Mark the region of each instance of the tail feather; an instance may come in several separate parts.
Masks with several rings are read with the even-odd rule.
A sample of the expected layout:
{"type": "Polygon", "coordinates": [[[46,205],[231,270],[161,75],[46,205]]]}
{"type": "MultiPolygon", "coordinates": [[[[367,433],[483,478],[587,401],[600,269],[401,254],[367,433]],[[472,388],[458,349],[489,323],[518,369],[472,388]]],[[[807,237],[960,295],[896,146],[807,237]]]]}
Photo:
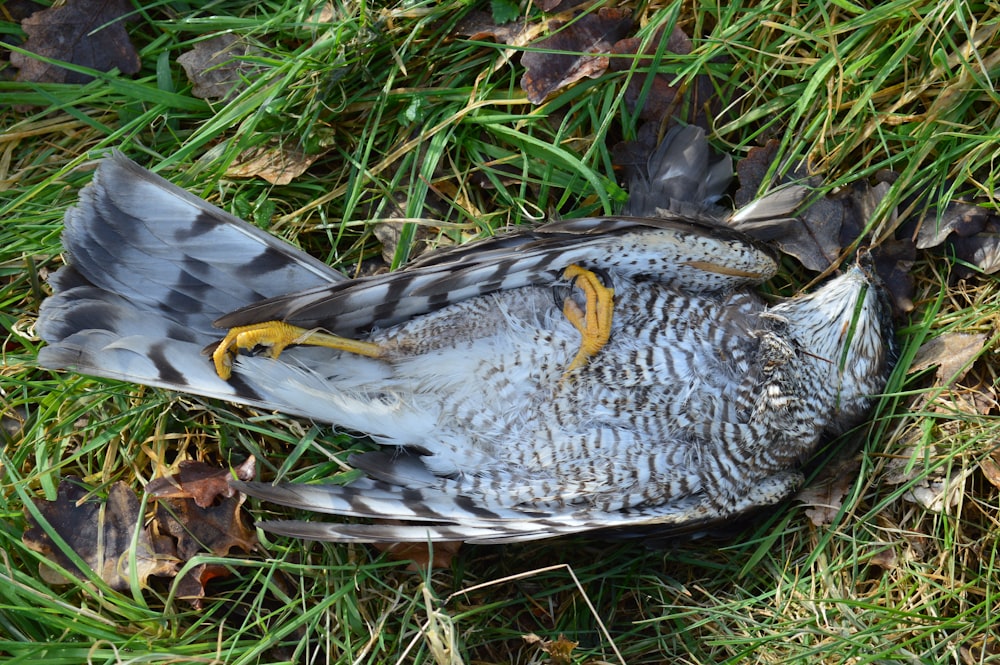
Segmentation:
{"type": "Polygon", "coordinates": [[[208,322],[237,307],[297,290],[344,281],[343,277],[323,263],[255,227],[194,196],[133,163],[117,152],[102,162],[93,181],[81,194],[80,203],[66,214],[63,242],[72,264],[91,284],[133,300],[136,304],[161,310],[164,305],[208,322]],[[145,276],[145,280],[135,280],[137,273],[145,276]]]}
{"type": "Polygon", "coordinates": [[[366,519],[402,521],[404,523],[379,522],[372,524],[305,522],[280,520],[263,522],[258,525],[270,532],[332,542],[420,542],[430,540],[462,540],[481,543],[517,542],[602,529],[654,526],[666,527],[697,522],[697,499],[634,508],[628,511],[595,513],[587,509],[577,511],[570,505],[561,510],[538,509],[530,505],[513,507],[490,503],[489,509],[481,502],[455,493],[442,486],[419,488],[402,488],[396,485],[364,477],[347,485],[311,485],[229,481],[235,489],[266,502],[312,512],[366,519]]]}
{"type": "Polygon", "coordinates": [[[461,541],[477,544],[498,544],[536,540],[574,532],[570,530],[556,532],[553,528],[526,523],[517,528],[510,524],[492,527],[462,524],[432,524],[410,525],[378,524],[340,524],[291,520],[261,521],[256,525],[273,534],[310,540],[343,543],[407,543],[461,541]]]}
{"type": "MultiPolygon", "coordinates": [[[[223,336],[212,322],[225,313],[256,301],[306,287],[332,284],[345,280],[337,272],[289,245],[203,201],[115,153],[101,162],[93,182],[82,191],[79,204],[66,213],[63,241],[69,263],[49,279],[55,293],[41,306],[36,331],[48,344],[39,352],[39,364],[52,369],[74,369],[88,374],[146,384],[311,417],[297,400],[265,384],[251,385],[244,375],[228,382],[221,380],[201,350],[223,336]]],[[[252,358],[240,358],[242,364],[256,361],[252,358]]]]}

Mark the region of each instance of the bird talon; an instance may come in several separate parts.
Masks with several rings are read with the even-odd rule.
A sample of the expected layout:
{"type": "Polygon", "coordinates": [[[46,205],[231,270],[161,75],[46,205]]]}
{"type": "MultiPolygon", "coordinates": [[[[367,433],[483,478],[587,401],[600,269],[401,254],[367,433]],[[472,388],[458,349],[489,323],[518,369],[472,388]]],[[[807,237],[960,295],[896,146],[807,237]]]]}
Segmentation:
{"type": "Polygon", "coordinates": [[[233,360],[241,349],[252,349],[256,347],[265,347],[268,358],[277,359],[287,346],[294,345],[322,346],[378,359],[383,353],[383,348],[374,343],[346,338],[315,330],[310,330],[279,321],[269,321],[256,324],[235,327],[229,330],[226,336],[211,353],[218,377],[228,381],[232,372],[233,360]]]}
{"type": "Polygon", "coordinates": [[[582,338],[579,350],[565,372],[567,374],[585,365],[610,340],[614,300],[614,289],[606,286],[602,282],[611,283],[610,275],[602,271],[591,271],[574,264],[567,267],[563,273],[563,277],[571,281],[572,286],[581,290],[585,296],[586,308],[581,308],[572,298],[566,298],[563,304],[563,313],[569,322],[580,331],[582,338]]]}

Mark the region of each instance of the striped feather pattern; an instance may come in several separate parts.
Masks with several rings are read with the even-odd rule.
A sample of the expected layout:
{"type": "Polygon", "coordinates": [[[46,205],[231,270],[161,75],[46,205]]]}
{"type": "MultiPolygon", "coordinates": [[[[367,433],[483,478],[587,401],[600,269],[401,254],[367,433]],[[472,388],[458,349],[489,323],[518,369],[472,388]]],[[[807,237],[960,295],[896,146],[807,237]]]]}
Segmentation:
{"type": "MultiPolygon", "coordinates": [[[[351,460],[369,476],[348,486],[239,484],[245,492],[291,507],[365,519],[374,523],[286,522],[266,524],[277,533],[337,541],[520,541],[605,528],[690,527],[780,501],[802,481],[797,469],[825,433],[839,432],[862,417],[873,395],[882,389],[893,356],[887,304],[870,266],[863,262],[804,297],[770,305],[752,290],[776,271],[774,254],[757,239],[715,220],[709,213],[730,167],[712,159],[698,129],[674,132],[637,180],[633,213],[655,206],[658,218],[617,217],[567,220],[470,244],[430,256],[397,273],[350,281],[294,248],[178,189],[116,154],[103,162],[76,207],[67,212],[64,236],[68,264],[51,279],[54,293],[42,306],[36,330],[48,343],[39,354],[39,364],[272,409],[366,433],[387,448],[351,460]],[[385,352],[378,360],[317,347],[291,346],[276,359],[240,354],[229,382],[220,379],[203,351],[227,327],[276,319],[374,342],[385,352]],[[564,316],[560,301],[579,292],[560,275],[572,263],[599,271],[615,290],[610,342],[583,366],[565,374],[580,345],[580,333],[564,316]]],[[[765,237],[781,228],[803,195],[793,187],[756,202],[728,220],[765,237]]]]}

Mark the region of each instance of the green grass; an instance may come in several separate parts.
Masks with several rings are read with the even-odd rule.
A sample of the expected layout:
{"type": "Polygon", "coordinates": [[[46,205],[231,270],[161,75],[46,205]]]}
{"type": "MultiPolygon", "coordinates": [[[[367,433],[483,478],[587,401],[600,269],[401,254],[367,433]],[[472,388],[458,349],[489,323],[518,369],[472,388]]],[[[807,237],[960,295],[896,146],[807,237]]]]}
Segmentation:
{"type": "MultiPolygon", "coordinates": [[[[625,83],[654,67],[685,84],[706,73],[721,104],[711,141],[739,157],[768,138],[778,139],[781,169],[806,161],[831,189],[891,169],[900,173],[870,226],[876,239],[921,210],[909,205],[915,194],[929,192],[931,201],[993,196],[1000,151],[1000,12],[995,4],[900,0],[863,6],[855,2],[653,3],[634,6],[644,39],[675,23],[695,38],[690,55],[666,55],[564,89],[536,108],[521,93],[519,54],[504,46],[458,37],[455,24],[473,9],[490,11],[488,2],[335,3],[333,23],[316,23],[321,1],[142,3],[129,29],[144,66],[135,78],[104,74],[86,85],[36,85],[0,79],[0,320],[4,331],[0,377],[7,438],[0,459],[0,656],[10,663],[224,662],[229,663],[410,662],[529,663],[548,659],[522,635],[578,641],[574,663],[980,663],[1000,661],[1000,495],[978,467],[1000,441],[996,402],[997,285],[992,277],[955,278],[956,262],[942,251],[917,254],[915,310],[900,328],[901,362],[869,425],[841,443],[859,448],[860,470],[833,524],[816,527],[794,502],[723,541],[694,540],[656,551],[638,544],[569,540],[503,547],[466,547],[448,569],[415,574],[369,549],[270,539],[255,556],[202,557],[229,566],[235,577],[213,586],[200,611],[176,597],[169,581],[118,593],[91,579],[53,587],[39,577],[40,556],[22,545],[25,501],[54,496],[60,477],[77,474],[100,494],[119,479],[139,488],[176,460],[193,458],[219,463],[254,452],[266,470],[304,479],[337,472],[354,442],[344,435],[289,419],[124,384],[46,372],[33,366],[39,340],[31,333],[47,274],[59,267],[61,217],[91,174],[80,166],[113,146],[192,191],[286,239],[353,276],[370,269],[383,250],[374,235],[375,220],[403,219],[400,242],[387,259],[401,265],[425,240],[450,244],[549,217],[609,213],[625,198],[612,172],[611,146],[636,134],[638,119],[624,101],[625,83]],[[225,103],[195,99],[176,58],[200,39],[231,30],[255,45],[258,70],[237,97],[225,103]],[[927,339],[954,332],[985,333],[990,342],[951,392],[934,385],[933,372],[907,372],[915,350],[927,339]],[[224,173],[246,147],[294,145],[318,157],[307,173],[284,187],[224,173]],[[912,490],[943,477],[961,483],[949,508],[933,512],[910,500],[912,490]]],[[[778,284],[789,293],[814,278],[789,260],[778,284]]],[[[15,23],[1,22],[3,40],[16,46],[24,36],[15,23]]],[[[253,505],[256,516],[276,509],[253,505]]]]}

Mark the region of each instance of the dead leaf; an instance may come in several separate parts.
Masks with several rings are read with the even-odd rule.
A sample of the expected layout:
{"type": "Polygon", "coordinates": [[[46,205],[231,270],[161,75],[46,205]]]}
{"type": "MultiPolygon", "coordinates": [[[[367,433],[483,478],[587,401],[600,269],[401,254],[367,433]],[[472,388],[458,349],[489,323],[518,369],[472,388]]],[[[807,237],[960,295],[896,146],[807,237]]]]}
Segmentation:
{"type": "Polygon", "coordinates": [[[995,635],[984,632],[970,636],[965,644],[959,646],[959,653],[962,665],[981,665],[1000,661],[1000,640],[995,635]]]}
{"type": "Polygon", "coordinates": [[[257,52],[251,46],[239,37],[231,33],[224,33],[196,43],[192,50],[185,52],[176,59],[183,68],[188,78],[193,83],[192,94],[197,98],[227,100],[236,96],[260,68],[258,64],[248,61],[246,57],[257,52]]]}
{"type": "Polygon", "coordinates": [[[980,463],[980,468],[988,481],[997,488],[1000,488],[1000,448],[995,448],[990,454],[990,456],[983,459],[980,463]]]}
{"type": "Polygon", "coordinates": [[[532,103],[541,104],[547,96],[586,77],[595,78],[603,74],[608,68],[608,58],[603,56],[611,51],[612,45],[622,39],[632,27],[633,23],[627,10],[603,7],[597,11],[586,14],[570,22],[552,21],[548,24],[550,35],[532,46],[550,52],[532,51],[525,52],[520,61],[527,71],[521,79],[521,86],[532,103]]]}
{"type": "Polygon", "coordinates": [[[489,12],[473,11],[466,15],[456,26],[455,33],[471,40],[480,41],[491,39],[499,43],[512,45],[518,43],[526,25],[522,19],[502,24],[497,24],[489,12]]]}
{"type": "Polygon", "coordinates": [[[799,223],[793,226],[794,233],[778,239],[776,243],[781,251],[796,258],[809,270],[819,272],[826,270],[840,257],[843,248],[840,242],[841,230],[844,225],[851,222],[855,214],[845,196],[822,198],[799,215],[799,223]]]}
{"type": "Polygon", "coordinates": [[[916,242],[917,249],[925,249],[938,246],[945,242],[946,238],[953,233],[961,237],[969,238],[981,233],[984,229],[991,216],[990,212],[983,207],[955,201],[947,204],[939,216],[937,210],[931,210],[919,224],[916,242]]]}
{"type": "Polygon", "coordinates": [[[916,260],[916,248],[911,239],[887,240],[871,250],[874,259],[876,270],[891,298],[895,311],[905,313],[913,310],[914,281],[910,272],[916,260]]]}
{"type": "Polygon", "coordinates": [[[870,564],[878,566],[884,570],[894,570],[898,565],[898,556],[894,547],[890,545],[888,547],[872,555],[868,560],[870,564]]]}
{"type": "Polygon", "coordinates": [[[917,504],[929,511],[948,514],[960,504],[965,488],[965,482],[973,470],[960,470],[941,480],[924,480],[917,483],[902,496],[902,500],[917,504]]]}
{"type": "Polygon", "coordinates": [[[258,543],[255,531],[247,527],[242,517],[240,508],[245,499],[243,495],[236,494],[206,508],[199,508],[192,499],[165,499],[157,502],[156,513],[156,525],[159,533],[169,535],[176,540],[177,556],[184,562],[203,551],[218,555],[228,555],[234,547],[247,552],[254,550],[258,543]]]}
{"type": "MultiPolygon", "coordinates": [[[[990,200],[972,201],[950,201],[942,209],[940,204],[928,206],[921,196],[904,204],[910,208],[926,210],[922,217],[905,225],[906,231],[919,249],[942,248],[962,261],[977,267],[984,273],[992,274],[1000,270],[1000,216],[994,211],[990,200]]],[[[955,266],[955,275],[961,278],[976,272],[960,264],[955,266]]]]}
{"type": "Polygon", "coordinates": [[[805,512],[815,526],[824,526],[832,524],[843,505],[843,499],[849,493],[860,470],[860,463],[854,456],[823,472],[826,479],[803,488],[794,498],[808,507],[805,512]]]}
{"type": "Polygon", "coordinates": [[[406,570],[417,572],[430,569],[443,569],[450,568],[463,543],[459,541],[442,541],[431,544],[422,542],[418,543],[373,543],[373,547],[381,552],[387,553],[390,559],[397,561],[411,560],[406,570]]]}
{"type": "MultiPolygon", "coordinates": [[[[34,503],[49,524],[75,553],[103,580],[113,589],[123,591],[130,588],[130,564],[132,543],[141,517],[139,513],[140,503],[134,492],[124,483],[118,482],[111,485],[106,502],[88,493],[77,478],[68,477],[60,482],[57,499],[51,502],[39,500],[34,503]]],[[[136,576],[143,585],[151,575],[175,575],[179,563],[171,556],[165,556],[155,550],[146,529],[139,529],[135,545],[136,576]]],[[[26,546],[44,555],[81,579],[87,579],[85,575],[51,539],[39,523],[28,512],[27,520],[30,525],[21,538],[26,546]]],[[[42,578],[53,584],[66,584],[67,580],[51,568],[43,565],[39,568],[42,578]]]]}
{"type": "Polygon", "coordinates": [[[250,481],[255,477],[256,459],[250,455],[243,463],[232,469],[215,467],[198,461],[184,460],[178,466],[178,473],[152,480],[146,485],[145,492],[156,499],[173,498],[190,498],[201,508],[208,508],[219,499],[232,497],[237,493],[228,482],[233,477],[243,481],[250,481]]]}
{"type": "Polygon", "coordinates": [[[549,655],[550,661],[553,665],[569,665],[573,662],[572,653],[580,643],[566,639],[561,633],[556,640],[549,641],[544,639],[533,633],[522,635],[522,639],[528,644],[537,645],[545,653],[549,655]]]}
{"type": "MultiPolygon", "coordinates": [[[[551,13],[563,4],[563,0],[538,0],[536,3],[543,11],[551,13]]],[[[576,2],[566,2],[567,5],[572,5],[579,4],[579,0],[574,1],[576,2]]]]}
{"type": "MultiPolygon", "coordinates": [[[[630,111],[638,114],[640,118],[659,127],[680,121],[710,130],[709,115],[717,124],[723,124],[725,119],[718,116],[719,108],[708,103],[714,96],[714,89],[708,75],[698,75],[685,89],[671,84],[673,77],[660,73],[646,73],[636,72],[630,79],[625,91],[625,100],[630,111]]],[[[681,29],[675,27],[667,39],[665,52],[682,55],[690,54],[692,48],[692,41],[681,29]]],[[[608,70],[613,71],[627,71],[633,68],[652,68],[655,64],[653,57],[632,58],[610,58],[608,70]]],[[[616,55],[638,55],[643,40],[637,36],[616,41],[610,52],[616,55]]],[[[642,55],[653,56],[660,49],[664,36],[662,29],[647,44],[642,55]]]]}
{"type": "MultiPolygon", "coordinates": [[[[22,22],[21,27],[29,37],[22,47],[38,55],[79,65],[105,72],[117,69],[125,74],[135,74],[141,69],[141,61],[125,29],[126,15],[134,10],[126,0],[68,0],[64,5],[36,12],[22,22]]],[[[18,53],[11,53],[11,64],[19,69],[17,80],[21,81],[84,84],[91,80],[91,76],[73,71],[18,53]]]]}
{"type": "MultiPolygon", "coordinates": [[[[22,405],[17,405],[8,409],[0,411],[0,442],[7,444],[16,444],[20,439],[23,434],[28,417],[28,410],[22,405]]],[[[0,391],[0,395],[4,394],[0,391]]]]}
{"type": "Polygon", "coordinates": [[[950,245],[959,259],[976,266],[986,274],[991,275],[1000,271],[1000,223],[990,222],[987,231],[971,237],[959,237],[951,240],[950,245]]]}
{"type": "MultiPolygon", "coordinates": [[[[402,222],[385,221],[376,223],[372,230],[373,234],[379,241],[382,247],[381,256],[386,265],[390,265],[394,259],[397,248],[402,236],[402,222]]],[[[441,242],[435,243],[434,240],[441,240],[436,229],[421,224],[416,229],[411,242],[407,261],[411,261],[421,256],[428,250],[432,248],[438,248],[448,246],[441,242]]]]}
{"type": "Polygon", "coordinates": [[[232,177],[259,177],[274,185],[286,185],[302,174],[318,159],[319,155],[307,155],[295,146],[273,144],[268,146],[260,146],[248,149],[239,155],[226,171],[226,175],[232,177]]]}
{"type": "Polygon", "coordinates": [[[734,200],[737,206],[744,206],[754,200],[766,178],[771,165],[776,157],[781,143],[775,139],[770,139],[762,146],[754,146],[749,149],[746,156],[737,162],[736,169],[739,186],[734,196],[734,200]]]}
{"type": "Polygon", "coordinates": [[[220,564],[202,564],[191,569],[181,578],[176,582],[176,593],[177,597],[187,601],[196,609],[202,609],[207,586],[213,579],[226,579],[233,576],[231,568],[220,564]]]}
{"type": "Polygon", "coordinates": [[[987,338],[986,334],[945,333],[927,341],[918,349],[910,367],[910,371],[920,371],[936,365],[938,366],[935,376],[935,386],[949,385],[962,380],[970,367],[959,373],[961,369],[982,351],[987,338]]]}
{"type": "Polygon", "coordinates": [[[22,21],[36,12],[47,9],[46,6],[32,0],[6,0],[3,6],[4,13],[12,20],[18,22],[22,21]]]}
{"type": "MultiPolygon", "coordinates": [[[[243,497],[228,488],[229,470],[213,469],[203,464],[190,464],[170,482],[161,482],[163,492],[172,496],[158,500],[153,518],[148,526],[141,526],[140,503],[134,492],[123,483],[112,484],[105,502],[87,492],[79,479],[70,477],[60,482],[57,501],[39,501],[35,504],[50,525],[76,554],[114,590],[130,589],[129,567],[132,541],[139,528],[134,557],[138,564],[137,579],[144,585],[150,576],[171,577],[176,576],[184,562],[201,553],[228,555],[233,547],[249,552],[257,546],[256,533],[244,525],[240,511],[243,497]],[[200,509],[185,493],[215,504],[200,509]]],[[[28,513],[29,528],[22,538],[27,545],[82,579],[86,577],[28,513]]],[[[231,572],[211,566],[199,566],[177,583],[180,594],[196,607],[200,607],[207,582],[231,572]]],[[[51,584],[65,584],[67,580],[47,566],[40,566],[40,575],[51,584]]],[[[237,469],[237,476],[245,480],[252,478],[254,462],[251,458],[237,469]]]]}

